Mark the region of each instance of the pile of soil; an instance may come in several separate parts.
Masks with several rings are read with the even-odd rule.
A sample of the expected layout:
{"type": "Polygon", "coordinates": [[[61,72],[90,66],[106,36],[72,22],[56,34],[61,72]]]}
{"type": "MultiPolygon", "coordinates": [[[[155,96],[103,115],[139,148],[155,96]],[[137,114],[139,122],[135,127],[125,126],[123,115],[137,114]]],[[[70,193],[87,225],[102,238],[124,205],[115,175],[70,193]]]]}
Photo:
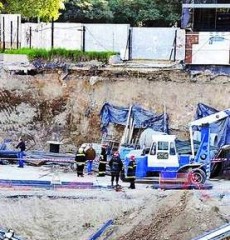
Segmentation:
{"type": "Polygon", "coordinates": [[[149,199],[136,213],[132,212],[117,220],[117,225],[127,225],[119,229],[116,239],[123,240],[135,239],[148,240],[164,240],[168,239],[173,240],[189,240],[202,234],[206,231],[214,229],[228,222],[230,216],[224,216],[224,212],[221,212],[220,202],[203,192],[173,191],[170,193],[158,195],[157,201],[152,201],[149,199]],[[127,231],[125,235],[123,231],[127,231]]]}

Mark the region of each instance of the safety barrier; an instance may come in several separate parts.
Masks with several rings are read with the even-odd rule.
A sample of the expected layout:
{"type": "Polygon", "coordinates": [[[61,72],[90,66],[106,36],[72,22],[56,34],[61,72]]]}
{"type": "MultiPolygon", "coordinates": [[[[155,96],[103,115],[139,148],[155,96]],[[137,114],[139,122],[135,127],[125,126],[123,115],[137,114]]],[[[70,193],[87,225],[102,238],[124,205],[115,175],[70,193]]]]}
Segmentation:
{"type": "Polygon", "coordinates": [[[48,181],[30,180],[12,180],[0,179],[0,188],[20,189],[21,188],[28,190],[30,190],[34,188],[44,188],[49,190],[54,189],[85,189],[94,188],[93,182],[60,182],[60,184],[53,184],[52,181],[48,181]]]}

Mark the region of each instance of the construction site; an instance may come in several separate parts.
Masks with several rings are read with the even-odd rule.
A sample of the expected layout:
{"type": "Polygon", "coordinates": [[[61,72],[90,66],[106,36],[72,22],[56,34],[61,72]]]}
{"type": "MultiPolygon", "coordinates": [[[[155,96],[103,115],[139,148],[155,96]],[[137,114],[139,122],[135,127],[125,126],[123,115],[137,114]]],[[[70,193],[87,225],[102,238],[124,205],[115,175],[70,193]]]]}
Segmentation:
{"type": "Polygon", "coordinates": [[[20,14],[0,14],[0,48],[4,54],[0,54],[0,233],[0,239],[14,240],[187,240],[230,239],[230,141],[229,14],[230,4],[222,0],[196,1],[182,0],[181,28],[176,24],[171,27],[134,27],[129,24],[102,24],[58,22],[46,23],[23,22],[20,14]],[[83,60],[72,60],[54,54],[51,59],[33,58],[29,60],[27,55],[19,54],[6,54],[8,49],[55,49],[76,50],[80,52],[83,60]],[[93,162],[93,171],[90,175],[86,166],[89,162],[84,159],[83,170],[79,175],[77,156],[86,154],[82,146],[91,144],[96,152],[93,162]],[[102,63],[98,60],[84,61],[84,52],[98,52],[106,50],[115,54],[102,63]],[[115,155],[121,159],[121,167],[115,187],[110,161],[115,155]],[[99,169],[102,162],[105,169],[99,169]],[[130,179],[130,166],[133,172],[130,179]]]}
{"type": "MultiPolygon", "coordinates": [[[[1,90],[0,117],[1,155],[0,202],[1,216],[0,223],[2,234],[10,234],[9,228],[16,234],[9,239],[51,239],[163,239],[183,240],[202,239],[218,239],[201,237],[206,233],[211,234],[213,230],[217,236],[227,239],[229,231],[229,179],[228,165],[229,157],[228,144],[229,98],[229,77],[205,72],[193,74],[185,69],[178,63],[145,61],[140,63],[130,62],[105,66],[96,61],[80,64],[68,63],[63,67],[54,62],[51,69],[48,64],[37,65],[28,61],[24,56],[13,56],[14,62],[8,57],[2,57],[0,85],[1,90]],[[124,161],[128,160],[130,152],[136,155],[137,163],[136,189],[128,189],[129,183],[120,179],[121,190],[117,191],[110,187],[111,183],[109,169],[105,177],[97,177],[101,143],[113,143],[112,148],[120,149],[120,154],[124,161]],[[167,154],[172,158],[172,165],[160,166],[159,160],[154,159],[154,146],[151,132],[149,147],[147,144],[147,135],[141,141],[141,134],[149,124],[156,130],[166,132],[180,140],[189,142],[191,127],[201,127],[201,139],[196,131],[196,143],[193,148],[183,145],[180,152],[174,144],[175,139],[170,138],[170,149],[158,147],[155,151],[164,150],[158,155],[163,160],[167,154]],[[72,166],[77,150],[83,143],[93,143],[97,151],[93,175],[85,174],[83,178],[77,176],[76,171],[72,166]],[[16,146],[20,137],[25,138],[26,146],[25,167],[17,168],[18,157],[16,146]],[[180,185],[175,184],[179,173],[187,175],[192,168],[192,181],[188,180],[180,185]],[[221,130],[215,125],[210,133],[209,125],[217,123],[221,130]],[[149,150],[148,154],[143,157],[142,149],[149,150]],[[190,159],[192,155],[195,162],[189,163],[190,159]],[[198,108],[201,116],[196,116],[198,108]],[[171,185],[164,185],[168,180],[171,185]],[[180,160],[175,158],[183,155],[180,160]],[[162,176],[161,181],[156,176],[162,176]],[[214,173],[214,178],[209,176],[214,173]]],[[[153,140],[161,147],[159,140],[153,140]]]]}

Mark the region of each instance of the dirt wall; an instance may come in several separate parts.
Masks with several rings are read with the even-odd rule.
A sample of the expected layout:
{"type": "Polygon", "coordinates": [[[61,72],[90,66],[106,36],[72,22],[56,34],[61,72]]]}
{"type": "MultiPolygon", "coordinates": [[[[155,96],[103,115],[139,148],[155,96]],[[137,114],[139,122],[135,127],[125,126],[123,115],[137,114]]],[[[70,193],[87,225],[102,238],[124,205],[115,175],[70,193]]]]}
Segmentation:
{"type": "MultiPolygon", "coordinates": [[[[148,69],[148,72],[141,69],[113,68],[94,68],[84,69],[78,68],[62,71],[62,69],[55,69],[44,71],[38,71],[30,75],[26,74],[22,75],[12,72],[1,70],[0,75],[0,135],[3,139],[10,138],[12,142],[16,142],[20,136],[25,136],[29,148],[42,149],[47,146],[46,141],[59,138],[64,142],[65,150],[72,151],[78,144],[88,141],[101,141],[100,122],[99,112],[104,103],[108,102],[117,106],[127,107],[131,104],[139,104],[144,108],[158,113],[162,113],[165,105],[170,121],[170,128],[172,133],[177,133],[182,138],[187,136],[188,123],[193,120],[197,104],[201,102],[220,110],[229,108],[230,104],[230,78],[227,76],[218,76],[214,77],[208,74],[201,74],[193,77],[187,72],[183,70],[148,69]]],[[[119,139],[122,132],[114,128],[112,134],[119,139]]]]}

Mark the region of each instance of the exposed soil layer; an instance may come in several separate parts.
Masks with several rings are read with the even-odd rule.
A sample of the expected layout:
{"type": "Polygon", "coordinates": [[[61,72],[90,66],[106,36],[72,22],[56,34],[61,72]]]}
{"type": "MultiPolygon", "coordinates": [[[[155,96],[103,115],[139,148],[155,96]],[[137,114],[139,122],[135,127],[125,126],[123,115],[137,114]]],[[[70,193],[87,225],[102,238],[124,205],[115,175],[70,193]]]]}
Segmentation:
{"type": "MultiPolygon", "coordinates": [[[[107,102],[116,106],[127,107],[133,104],[137,104],[148,110],[158,113],[163,113],[165,107],[169,117],[171,133],[177,134],[181,138],[188,138],[188,123],[194,119],[197,104],[201,102],[220,110],[228,108],[230,104],[230,99],[226,97],[230,91],[230,81],[228,76],[213,76],[208,73],[192,75],[183,69],[135,68],[129,68],[125,65],[118,67],[90,65],[81,67],[66,65],[55,68],[39,68],[31,74],[22,74],[16,71],[6,71],[2,68],[0,72],[0,137],[12,140],[13,144],[17,142],[20,136],[24,136],[30,149],[42,149],[47,147],[46,141],[58,138],[64,143],[60,151],[73,151],[81,142],[101,142],[101,122],[99,114],[103,104],[107,102]]],[[[116,125],[110,125],[109,134],[119,141],[123,132],[123,127],[116,125]]]]}

